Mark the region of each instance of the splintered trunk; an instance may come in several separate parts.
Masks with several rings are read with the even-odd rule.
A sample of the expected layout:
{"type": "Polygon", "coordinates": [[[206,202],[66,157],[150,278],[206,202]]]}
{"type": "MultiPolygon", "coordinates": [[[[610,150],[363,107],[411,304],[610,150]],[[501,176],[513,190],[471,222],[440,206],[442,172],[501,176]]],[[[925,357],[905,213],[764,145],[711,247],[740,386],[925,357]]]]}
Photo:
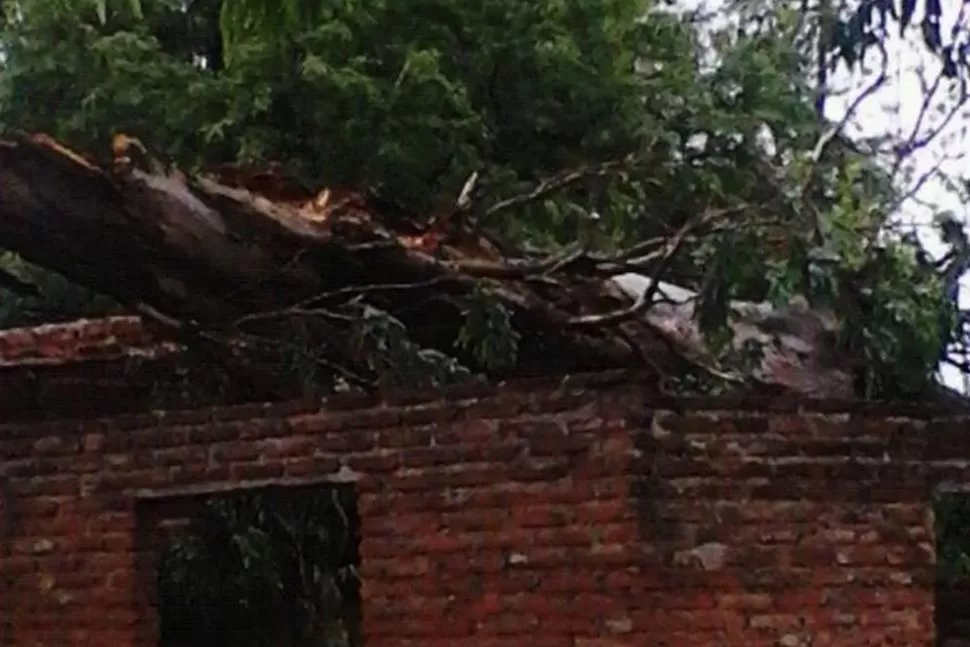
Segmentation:
{"type": "Polygon", "coordinates": [[[609,259],[578,251],[535,260],[500,248],[468,221],[465,190],[455,204],[428,218],[408,214],[376,195],[333,189],[316,194],[285,180],[277,170],[255,173],[225,168],[212,175],[187,176],[154,163],[137,141],[116,137],[113,162],[102,167],[42,136],[20,136],[0,141],[0,245],[38,265],[111,297],[183,341],[234,379],[274,386],[273,397],[295,394],[303,377],[284,377],[293,366],[307,361],[337,389],[342,383],[367,388],[387,386],[386,375],[397,372],[400,385],[443,384],[426,361],[429,351],[455,359],[473,373],[492,378],[617,368],[645,368],[675,390],[687,374],[719,384],[827,397],[852,395],[853,360],[834,347],[839,322],[830,313],[741,302],[731,304],[732,355],[713,357],[696,322],[694,293],[659,281],[687,234],[716,222],[724,213],[705,213],[664,241],[647,241],[609,259]],[[505,309],[518,342],[514,364],[495,363],[459,341],[482,298],[482,288],[505,309]],[[374,312],[386,313],[404,325],[413,362],[399,355],[387,340],[402,331],[385,327],[383,342],[368,336],[374,312]],[[660,303],[661,291],[680,293],[679,304],[660,303]],[[761,348],[761,359],[748,358],[751,345],[761,348]]]}
{"type": "MultiPolygon", "coordinates": [[[[43,136],[19,136],[0,142],[0,242],[32,262],[115,299],[172,330],[201,339],[217,339],[238,357],[247,340],[260,339],[263,352],[273,345],[267,341],[286,334],[281,322],[297,319],[346,363],[355,364],[354,326],[335,311],[353,298],[385,311],[404,323],[416,344],[458,357],[476,370],[475,359],[455,349],[470,293],[483,279],[511,313],[521,337],[518,363],[511,374],[592,369],[640,364],[640,357],[616,330],[578,330],[566,324],[570,316],[587,310],[577,301],[576,282],[519,278],[488,279],[465,271],[466,264],[502,264],[491,246],[465,228],[459,236],[440,236],[363,194],[327,192],[315,199],[264,188],[254,178],[188,176],[142,160],[136,165],[133,146],[116,152],[115,165],[103,168],[43,136]]],[[[595,300],[618,304],[618,292],[595,288],[595,300]]]]}

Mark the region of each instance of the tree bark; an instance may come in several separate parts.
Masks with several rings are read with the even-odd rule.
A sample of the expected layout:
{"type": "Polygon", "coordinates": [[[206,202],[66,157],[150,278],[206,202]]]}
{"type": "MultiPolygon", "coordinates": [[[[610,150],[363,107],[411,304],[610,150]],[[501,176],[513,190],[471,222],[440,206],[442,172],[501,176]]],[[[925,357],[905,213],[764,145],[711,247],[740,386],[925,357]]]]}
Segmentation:
{"type": "MultiPolygon", "coordinates": [[[[176,327],[216,333],[227,340],[246,330],[266,330],[275,313],[307,318],[310,314],[294,306],[316,298],[335,306],[355,295],[399,318],[417,343],[453,355],[469,293],[484,280],[508,309],[522,338],[515,374],[643,365],[642,355],[615,329],[580,331],[568,325],[569,317],[589,311],[590,305],[621,305],[621,297],[600,281],[564,276],[537,278],[500,270],[513,278],[479,277],[462,269],[470,262],[512,268],[493,255],[487,242],[467,229],[427,246],[429,226],[379,212],[380,205],[368,196],[349,194],[344,203],[316,209],[306,203],[270,199],[207,177],[128,165],[122,170],[87,160],[42,135],[20,135],[0,142],[0,244],[26,259],[176,327]]],[[[474,358],[457,353],[461,360],[474,365],[474,358]]]]}

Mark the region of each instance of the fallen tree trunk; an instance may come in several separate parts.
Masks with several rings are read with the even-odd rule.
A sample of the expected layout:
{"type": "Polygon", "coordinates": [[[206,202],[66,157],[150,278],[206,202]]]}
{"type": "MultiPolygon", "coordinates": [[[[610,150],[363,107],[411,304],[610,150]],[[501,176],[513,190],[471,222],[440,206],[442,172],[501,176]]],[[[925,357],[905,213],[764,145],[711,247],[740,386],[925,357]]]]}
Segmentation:
{"type": "Polygon", "coordinates": [[[298,321],[328,368],[362,386],[375,386],[382,349],[362,347],[360,319],[347,314],[347,307],[367,304],[399,319],[418,346],[437,350],[490,377],[644,366],[661,375],[695,369],[735,384],[768,386],[813,395],[850,395],[851,378],[846,366],[823,360],[831,327],[811,312],[775,314],[756,304],[738,306],[732,323],[738,343],[753,339],[775,351],[755,371],[718,371],[694,322],[692,304],[656,305],[660,277],[688,229],[637,261],[638,274],[617,275],[632,267],[636,249],[618,259],[597,259],[581,252],[548,259],[510,258],[456,214],[466,197],[434,219],[409,216],[365,193],[326,191],[318,196],[241,173],[189,177],[153,162],[135,140],[115,140],[113,164],[97,165],[40,134],[0,140],[0,245],[39,265],[115,299],[167,329],[194,342],[238,371],[259,371],[267,382],[284,358],[289,324],[298,321]],[[486,366],[474,353],[456,346],[472,297],[482,283],[506,309],[521,340],[514,366],[486,366]]]}
{"type": "MultiPolygon", "coordinates": [[[[187,177],[178,172],[161,173],[129,164],[123,169],[102,168],[43,136],[21,136],[0,142],[0,244],[33,263],[114,298],[176,329],[201,330],[231,339],[238,331],[267,330],[271,321],[286,317],[305,317],[359,296],[401,320],[418,343],[453,355],[468,296],[480,279],[462,269],[462,263],[503,264],[493,251],[490,258],[444,244],[428,250],[421,224],[381,217],[370,197],[356,193],[328,203],[275,201],[206,177],[187,177]]],[[[520,280],[492,281],[494,293],[511,312],[522,337],[517,372],[564,371],[643,365],[638,352],[613,331],[572,329],[566,321],[584,309],[571,292],[573,285],[547,280],[536,290],[523,274],[520,280]]],[[[347,348],[345,338],[335,345],[347,348]]]]}

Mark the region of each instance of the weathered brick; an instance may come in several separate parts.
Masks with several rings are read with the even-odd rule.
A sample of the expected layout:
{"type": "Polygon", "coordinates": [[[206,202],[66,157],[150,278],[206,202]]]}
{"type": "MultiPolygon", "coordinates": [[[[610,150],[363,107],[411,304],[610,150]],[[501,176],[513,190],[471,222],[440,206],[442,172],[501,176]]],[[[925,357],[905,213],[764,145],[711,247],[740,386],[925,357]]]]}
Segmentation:
{"type": "Polygon", "coordinates": [[[469,443],[482,445],[498,439],[508,437],[508,433],[497,423],[486,418],[480,419],[471,418],[447,425],[437,427],[432,434],[436,445],[443,445],[469,443]]]}
{"type": "Polygon", "coordinates": [[[338,470],[340,466],[340,460],[335,456],[306,456],[302,457],[288,457],[283,459],[283,472],[286,477],[307,477],[311,476],[332,474],[338,470]]]}
{"type": "Polygon", "coordinates": [[[259,442],[245,443],[219,442],[221,443],[208,445],[208,461],[213,465],[222,465],[231,463],[259,461],[260,457],[266,455],[274,458],[278,458],[269,447],[259,442]]]}
{"type": "MultiPolygon", "coordinates": [[[[283,437],[270,439],[262,443],[256,442],[244,445],[253,448],[255,456],[263,455],[267,460],[274,460],[305,457],[314,455],[317,444],[315,437],[302,435],[290,435],[283,437]]],[[[235,458],[243,458],[242,455],[235,458]]]]}
{"type": "Polygon", "coordinates": [[[203,444],[233,441],[240,437],[241,431],[247,426],[243,423],[235,422],[224,422],[201,425],[191,428],[189,432],[189,442],[196,444],[203,444]]]}
{"type": "Polygon", "coordinates": [[[187,463],[202,464],[206,462],[208,455],[207,449],[202,446],[182,446],[156,450],[151,453],[151,460],[154,465],[178,465],[187,463]]]}
{"type": "Polygon", "coordinates": [[[377,431],[375,438],[376,447],[391,449],[409,447],[420,447],[429,445],[433,436],[434,426],[401,426],[377,431]]]}
{"type": "Polygon", "coordinates": [[[34,443],[33,450],[34,456],[40,456],[44,455],[53,456],[72,454],[79,452],[79,443],[77,438],[68,437],[56,435],[51,435],[37,439],[34,443]]]}
{"type": "Polygon", "coordinates": [[[69,646],[91,644],[154,645],[152,551],[192,525],[184,510],[146,539],[143,516],[169,494],[228,491],[237,484],[338,479],[355,483],[359,498],[365,634],[376,647],[461,644],[476,647],[612,647],[650,645],[701,647],[896,644],[933,645],[933,531],[929,494],[940,482],[966,480],[970,449],[965,441],[966,418],[923,420],[824,410],[800,411],[795,404],[650,399],[615,375],[600,383],[537,381],[532,387],[476,387],[448,395],[354,396],[323,403],[263,404],[14,428],[0,434],[0,489],[8,499],[5,544],[0,545],[0,578],[12,584],[0,599],[2,645],[69,646]]]}
{"type": "Polygon", "coordinates": [[[403,450],[400,454],[401,461],[406,468],[420,468],[438,466],[452,466],[467,463],[496,462],[500,463],[514,458],[521,449],[521,445],[504,443],[493,446],[468,444],[422,447],[411,448],[403,450]]]}
{"type": "MultiPolygon", "coordinates": [[[[240,438],[248,440],[254,439],[275,438],[284,437],[290,433],[290,429],[284,419],[275,417],[276,412],[274,409],[274,417],[268,417],[261,419],[249,419],[239,422],[239,432],[240,438]]],[[[302,408],[296,409],[302,413],[302,408]]]]}
{"type": "Polygon", "coordinates": [[[234,481],[259,481],[281,477],[284,471],[284,467],[282,463],[278,462],[269,464],[265,464],[256,462],[243,462],[239,463],[232,463],[229,469],[230,479],[234,481]]]}
{"type": "Polygon", "coordinates": [[[381,474],[394,472],[403,464],[401,453],[387,452],[380,453],[356,454],[352,454],[346,457],[345,462],[350,468],[356,471],[381,474]]]}

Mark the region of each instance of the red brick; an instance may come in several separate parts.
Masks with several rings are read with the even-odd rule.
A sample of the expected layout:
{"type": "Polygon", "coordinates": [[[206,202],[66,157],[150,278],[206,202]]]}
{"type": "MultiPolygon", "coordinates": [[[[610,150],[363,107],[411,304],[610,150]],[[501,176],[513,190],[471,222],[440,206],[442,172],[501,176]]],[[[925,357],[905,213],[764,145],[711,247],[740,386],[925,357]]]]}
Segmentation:
{"type": "Polygon", "coordinates": [[[256,448],[256,456],[263,456],[269,460],[306,457],[314,455],[317,444],[317,439],[311,436],[299,435],[291,435],[284,437],[270,439],[262,443],[252,443],[247,445],[256,448]]]}
{"type": "Polygon", "coordinates": [[[189,430],[189,441],[192,443],[214,443],[232,441],[239,438],[243,425],[235,422],[225,422],[223,423],[214,423],[197,426],[189,430]]]}
{"type": "Polygon", "coordinates": [[[265,454],[275,458],[279,456],[273,456],[271,450],[260,442],[252,443],[235,443],[229,442],[210,445],[208,449],[208,457],[211,464],[218,465],[243,462],[257,462],[265,454]]]}
{"type": "Polygon", "coordinates": [[[201,446],[182,446],[156,450],[151,453],[151,459],[153,464],[158,465],[178,465],[186,463],[204,464],[208,459],[208,453],[206,448],[201,446]]]}
{"type": "MultiPolygon", "coordinates": [[[[228,490],[242,481],[277,482],[349,476],[359,493],[365,633],[371,646],[570,647],[706,647],[777,646],[785,636],[810,637],[820,645],[933,644],[933,529],[926,494],[936,483],[963,478],[970,466],[970,450],[956,441],[966,422],[923,423],[894,418],[708,408],[674,414],[634,386],[543,388],[531,393],[481,387],[439,401],[438,396],[385,399],[378,393],[315,405],[261,405],[12,428],[0,434],[0,471],[9,519],[0,553],[0,581],[11,583],[0,599],[5,644],[71,647],[90,644],[149,645],[156,639],[150,551],[190,526],[145,522],[143,515],[161,502],[132,497],[228,490]],[[941,433],[927,440],[930,425],[941,433]]],[[[183,510],[172,521],[192,517],[183,510]]]]}
{"type": "Polygon", "coordinates": [[[283,476],[283,464],[280,462],[269,464],[264,464],[253,462],[247,462],[245,463],[237,463],[231,464],[229,470],[231,480],[235,481],[258,480],[263,480],[277,478],[283,476]]]}
{"type": "MultiPolygon", "coordinates": [[[[496,427],[494,423],[482,421],[466,421],[464,422],[450,422],[437,426],[428,429],[429,433],[429,446],[434,447],[440,447],[463,444],[482,445],[499,439],[496,434],[496,427]]],[[[407,446],[423,446],[423,443],[407,446]]]]}
{"type": "Polygon", "coordinates": [[[339,459],[334,456],[312,456],[308,457],[297,457],[284,459],[282,462],[284,476],[291,477],[305,477],[319,475],[326,475],[335,472],[339,469],[340,465],[339,459]]]}
{"type": "Polygon", "coordinates": [[[400,454],[391,452],[384,453],[362,454],[352,454],[345,459],[348,466],[353,470],[363,472],[381,474],[394,472],[401,466],[402,462],[400,454]]]}
{"type": "Polygon", "coordinates": [[[65,436],[59,436],[53,435],[43,437],[38,439],[34,442],[33,451],[35,456],[47,455],[52,456],[64,455],[77,453],[79,449],[78,439],[65,436]]]}
{"type": "Polygon", "coordinates": [[[376,446],[380,448],[387,448],[391,449],[395,448],[416,447],[426,446],[430,444],[434,432],[434,428],[430,426],[403,426],[378,431],[376,435],[376,446]]]}

